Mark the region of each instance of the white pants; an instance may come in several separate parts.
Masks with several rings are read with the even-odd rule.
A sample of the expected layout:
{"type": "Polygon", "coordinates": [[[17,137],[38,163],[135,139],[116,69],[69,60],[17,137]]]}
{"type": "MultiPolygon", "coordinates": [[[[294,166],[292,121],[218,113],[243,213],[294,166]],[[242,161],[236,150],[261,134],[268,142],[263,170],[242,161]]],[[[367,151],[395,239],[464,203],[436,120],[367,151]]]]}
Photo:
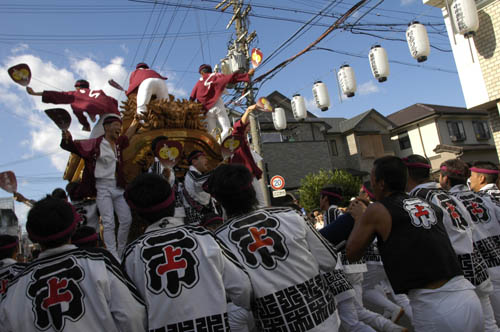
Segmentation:
{"type": "Polygon", "coordinates": [[[146,105],[150,102],[152,95],[156,95],[157,99],[168,99],[169,95],[167,86],[164,80],[159,78],[147,78],[139,84],[137,95],[137,113],[147,113],[147,107],[146,105]]]}
{"type": "Polygon", "coordinates": [[[410,290],[409,295],[410,302],[413,312],[413,325],[416,332],[475,332],[484,330],[483,314],[480,302],[474,290],[474,286],[462,276],[457,276],[448,281],[445,285],[437,289],[416,289],[410,290]]]}
{"type": "Polygon", "coordinates": [[[132,220],[130,209],[123,196],[124,190],[116,186],[116,181],[113,179],[96,179],[97,196],[96,200],[99,211],[100,212],[104,230],[103,233],[103,239],[108,251],[114,255],[119,260],[127,242],[128,235],[132,220]],[[115,222],[114,213],[116,213],[120,224],[117,235],[117,242],[115,239],[115,222]]]}
{"type": "Polygon", "coordinates": [[[99,116],[99,119],[92,129],[89,138],[96,138],[101,136],[105,134],[103,124],[104,119],[111,115],[114,116],[116,116],[116,114],[111,114],[107,113],[109,114],[104,114],[99,116]]]}
{"type": "Polygon", "coordinates": [[[206,115],[207,129],[208,133],[214,137],[216,137],[215,130],[217,123],[218,122],[222,130],[220,137],[221,142],[229,135],[232,129],[230,123],[227,113],[226,109],[222,100],[219,98],[215,105],[208,111],[206,115]]]}
{"type": "Polygon", "coordinates": [[[238,306],[233,303],[228,303],[227,307],[228,319],[231,332],[248,332],[253,330],[255,326],[254,318],[252,312],[238,306]]]}
{"type": "Polygon", "coordinates": [[[375,330],[369,326],[365,324],[359,320],[357,311],[355,307],[355,299],[352,297],[338,303],[338,308],[342,329],[348,332],[374,332],[375,330]]]}
{"type": "MultiPolygon", "coordinates": [[[[489,275],[490,273],[491,283],[493,287],[492,291],[489,295],[489,298],[490,302],[494,315],[497,325],[500,324],[500,282],[497,271],[492,269],[488,269],[489,275]],[[491,272],[489,271],[494,270],[491,272]]],[[[487,313],[485,313],[485,319],[487,319],[487,313]]]]}

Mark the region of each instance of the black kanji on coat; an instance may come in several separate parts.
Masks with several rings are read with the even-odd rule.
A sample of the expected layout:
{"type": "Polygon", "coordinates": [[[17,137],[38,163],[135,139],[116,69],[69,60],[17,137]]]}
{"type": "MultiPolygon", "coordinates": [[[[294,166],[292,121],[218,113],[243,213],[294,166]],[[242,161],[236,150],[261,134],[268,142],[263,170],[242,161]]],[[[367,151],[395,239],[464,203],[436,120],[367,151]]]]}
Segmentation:
{"type": "Polygon", "coordinates": [[[190,236],[185,230],[179,229],[171,232],[152,235],[143,241],[144,246],[141,252],[141,257],[146,265],[147,287],[152,293],[157,294],[164,292],[170,297],[177,297],[182,292],[182,287],[191,288],[195,286],[199,279],[199,261],[194,252],[198,245],[195,239],[190,236]]]}
{"type": "Polygon", "coordinates": [[[278,230],[280,223],[278,219],[267,213],[260,211],[243,219],[235,222],[230,225],[229,239],[238,247],[238,250],[244,259],[245,264],[252,268],[256,268],[261,266],[269,270],[276,268],[278,260],[285,260],[288,256],[288,250],[285,243],[285,238],[278,230]]]}
{"type": "Polygon", "coordinates": [[[85,274],[83,270],[71,256],[61,261],[51,264],[43,265],[35,270],[32,275],[32,281],[28,284],[27,291],[27,295],[32,300],[35,317],[35,326],[41,330],[45,330],[51,327],[57,331],[62,331],[65,326],[66,320],[77,321],[84,315],[85,309],[83,300],[85,296],[79,284],[84,278],[85,274]]]}

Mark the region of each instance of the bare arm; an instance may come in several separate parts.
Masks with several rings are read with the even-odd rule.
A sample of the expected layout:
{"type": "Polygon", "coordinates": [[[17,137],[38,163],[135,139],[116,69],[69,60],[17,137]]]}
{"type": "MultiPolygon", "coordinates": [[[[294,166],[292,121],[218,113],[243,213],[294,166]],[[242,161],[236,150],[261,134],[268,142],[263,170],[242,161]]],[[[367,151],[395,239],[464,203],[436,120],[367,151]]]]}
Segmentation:
{"type": "Polygon", "coordinates": [[[127,130],[124,135],[129,139],[137,132],[139,124],[139,123],[135,117],[131,124],[127,130]]]}
{"type": "Polygon", "coordinates": [[[350,205],[350,211],[355,220],[354,227],[348,239],[346,247],[346,252],[347,258],[351,261],[359,260],[363,255],[367,247],[370,245],[377,233],[383,236],[385,232],[383,232],[387,225],[390,225],[391,217],[388,211],[382,204],[377,203],[371,204],[365,211],[365,206],[362,202],[356,201],[350,205]]]}
{"type": "Polygon", "coordinates": [[[43,92],[36,92],[30,87],[26,87],[26,90],[28,94],[35,96],[42,96],[43,94],[43,92]]]}
{"type": "Polygon", "coordinates": [[[257,107],[257,105],[255,104],[248,107],[245,112],[241,118],[242,125],[243,124],[247,124],[249,119],[250,113],[254,111],[257,107]]]}

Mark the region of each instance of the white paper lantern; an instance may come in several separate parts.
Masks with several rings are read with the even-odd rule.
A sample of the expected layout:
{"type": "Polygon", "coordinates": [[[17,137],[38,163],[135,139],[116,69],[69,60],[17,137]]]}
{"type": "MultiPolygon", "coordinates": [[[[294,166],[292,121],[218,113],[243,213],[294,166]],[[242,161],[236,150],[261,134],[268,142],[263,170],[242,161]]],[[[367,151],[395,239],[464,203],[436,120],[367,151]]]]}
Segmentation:
{"type": "Polygon", "coordinates": [[[316,81],[318,82],[315,82],[312,90],[315,102],[317,107],[323,111],[327,111],[330,106],[330,100],[328,92],[326,85],[322,82],[320,81],[316,81]]]}
{"type": "Polygon", "coordinates": [[[469,38],[474,36],[479,27],[479,21],[477,9],[476,4],[474,0],[454,0],[451,5],[451,10],[454,23],[458,33],[462,34],[465,38],[469,38]]]}
{"type": "Polygon", "coordinates": [[[427,33],[425,26],[416,21],[410,23],[406,32],[406,36],[410,52],[413,58],[417,59],[418,62],[422,62],[426,61],[430,53],[430,45],[427,33]]]}
{"type": "Polygon", "coordinates": [[[302,120],[306,118],[307,116],[307,110],[305,100],[300,94],[295,94],[292,99],[291,104],[293,114],[295,119],[298,120],[302,120]]]}
{"type": "Polygon", "coordinates": [[[275,108],[272,114],[273,123],[276,130],[280,131],[286,129],[287,123],[286,119],[285,110],[282,108],[275,108]]]}
{"type": "Polygon", "coordinates": [[[388,60],[387,53],[384,48],[379,45],[374,45],[371,49],[369,53],[369,60],[372,73],[375,78],[380,82],[385,82],[390,73],[390,69],[388,60]]]}
{"type": "Polygon", "coordinates": [[[356,87],[356,81],[354,72],[353,68],[346,64],[346,65],[341,66],[338,73],[338,79],[342,92],[348,97],[352,97],[355,95],[356,87]]]}

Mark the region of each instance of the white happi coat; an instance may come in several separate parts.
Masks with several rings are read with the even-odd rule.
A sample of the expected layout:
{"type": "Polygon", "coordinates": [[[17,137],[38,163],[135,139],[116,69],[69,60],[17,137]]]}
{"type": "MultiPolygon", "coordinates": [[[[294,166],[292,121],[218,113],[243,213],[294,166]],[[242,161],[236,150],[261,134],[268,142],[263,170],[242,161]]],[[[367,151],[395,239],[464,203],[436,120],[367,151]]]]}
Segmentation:
{"type": "Polygon", "coordinates": [[[266,208],[253,211],[247,215],[229,219],[222,227],[217,230],[216,234],[235,254],[238,259],[247,270],[254,290],[255,301],[253,311],[259,331],[292,331],[296,332],[307,331],[336,331],[338,324],[333,294],[320,271],[329,272],[335,268],[337,257],[335,250],[303,217],[290,208],[266,208]]]}
{"type": "Polygon", "coordinates": [[[238,306],[250,309],[252,289],[248,276],[234,256],[227,248],[221,247],[211,232],[201,227],[182,225],[175,226],[176,219],[164,218],[147,228],[146,233],[130,244],[125,251],[123,259],[123,267],[145,300],[148,313],[149,331],[204,331],[208,332],[229,331],[227,311],[227,297],[238,306]]]}
{"type": "Polygon", "coordinates": [[[138,292],[121,271],[118,263],[110,253],[101,248],[80,249],[73,245],[62,245],[64,246],[43,251],[38,259],[29,264],[26,269],[11,281],[0,305],[0,331],[19,332],[60,331],[83,332],[93,331],[120,332],[135,332],[146,331],[146,310],[138,292]]]}
{"type": "Polygon", "coordinates": [[[451,193],[442,190],[436,182],[429,182],[416,186],[410,193],[411,196],[419,197],[432,203],[442,210],[443,214],[443,222],[449,238],[457,257],[465,277],[475,286],[479,286],[489,279],[486,263],[478,250],[474,249],[474,242],[473,233],[475,227],[468,210],[462,201],[451,193]]]}
{"type": "Polygon", "coordinates": [[[9,282],[22,271],[28,265],[24,263],[20,263],[13,259],[9,258],[5,258],[0,261],[0,296],[5,293],[9,282]]]}
{"type": "Polygon", "coordinates": [[[99,213],[97,207],[96,200],[92,199],[88,199],[86,200],[76,201],[72,203],[77,212],[82,218],[81,224],[88,226],[93,227],[98,234],[100,232],[99,217],[99,213]]]}

